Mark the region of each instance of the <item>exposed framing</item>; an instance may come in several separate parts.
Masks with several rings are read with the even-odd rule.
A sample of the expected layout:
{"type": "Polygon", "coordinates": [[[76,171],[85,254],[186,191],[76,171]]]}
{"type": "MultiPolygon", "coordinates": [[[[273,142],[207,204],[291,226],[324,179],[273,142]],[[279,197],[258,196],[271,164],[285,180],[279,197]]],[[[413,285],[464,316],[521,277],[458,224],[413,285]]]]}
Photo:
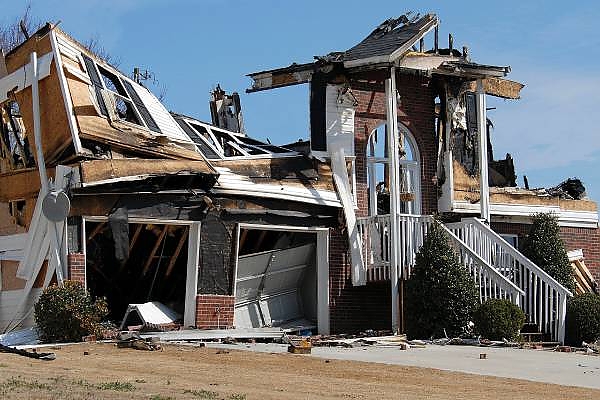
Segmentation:
{"type": "MultiPolygon", "coordinates": [[[[188,253],[186,277],[186,288],[183,321],[184,327],[196,326],[196,302],[197,292],[198,270],[199,255],[200,243],[199,245],[201,223],[197,221],[165,220],[146,218],[134,218],[128,218],[128,223],[133,224],[151,224],[188,226],[189,230],[188,239],[188,253]]],[[[82,247],[84,254],[87,254],[86,244],[85,229],[86,221],[93,222],[107,222],[109,218],[98,216],[82,216],[82,247]]],[[[85,258],[86,288],[87,286],[87,255],[85,258]]]]}
{"type": "Polygon", "coordinates": [[[329,334],[330,330],[329,295],[329,228],[311,227],[303,227],[283,225],[275,225],[244,223],[238,223],[236,229],[235,264],[233,275],[233,295],[235,298],[236,290],[236,279],[238,271],[239,243],[240,233],[241,229],[265,230],[276,231],[292,231],[316,234],[316,250],[317,288],[317,325],[318,333],[324,335],[329,334]]]}

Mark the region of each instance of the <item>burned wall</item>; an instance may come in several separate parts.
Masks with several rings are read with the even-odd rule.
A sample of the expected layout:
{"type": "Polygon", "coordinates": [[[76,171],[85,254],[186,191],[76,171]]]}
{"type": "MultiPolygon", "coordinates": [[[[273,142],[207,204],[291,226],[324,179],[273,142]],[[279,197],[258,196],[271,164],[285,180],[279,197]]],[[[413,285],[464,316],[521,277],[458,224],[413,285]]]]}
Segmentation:
{"type": "Polygon", "coordinates": [[[235,224],[231,222],[224,222],[216,213],[211,213],[202,221],[200,237],[200,258],[198,274],[198,294],[205,294],[228,295],[232,294],[232,286],[233,273],[235,266],[235,247],[237,242],[235,224]]]}

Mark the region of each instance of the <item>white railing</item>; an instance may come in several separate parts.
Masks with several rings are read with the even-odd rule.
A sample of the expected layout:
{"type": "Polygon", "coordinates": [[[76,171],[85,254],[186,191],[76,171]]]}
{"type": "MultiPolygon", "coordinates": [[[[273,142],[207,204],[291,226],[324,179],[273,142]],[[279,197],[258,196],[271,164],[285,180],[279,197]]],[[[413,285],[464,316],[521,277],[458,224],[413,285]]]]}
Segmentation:
{"type": "MultiPolygon", "coordinates": [[[[446,232],[462,263],[478,285],[481,301],[493,298],[508,299],[518,305],[521,298],[525,293],[481,257],[451,231],[441,225],[446,232]]],[[[390,215],[378,215],[380,216],[358,218],[357,223],[363,244],[363,257],[368,281],[378,281],[390,279],[391,253],[393,249],[391,241],[390,215]]],[[[434,220],[431,216],[421,216],[401,214],[397,216],[400,235],[399,248],[399,267],[398,275],[403,278],[408,279],[415,263],[416,254],[422,245],[429,229],[434,220]]]]}
{"type": "Polygon", "coordinates": [[[391,251],[391,233],[390,214],[385,215],[379,215],[371,217],[357,217],[357,226],[360,238],[363,245],[362,251],[364,268],[367,272],[367,281],[381,281],[390,279],[391,251]]]}
{"type": "Polygon", "coordinates": [[[559,283],[508,243],[491,229],[476,218],[467,218],[458,223],[447,224],[446,226],[469,247],[496,270],[521,289],[522,293],[519,303],[530,323],[535,323],[540,331],[549,334],[552,339],[564,343],[566,307],[567,298],[573,296],[571,292],[559,283]]]}

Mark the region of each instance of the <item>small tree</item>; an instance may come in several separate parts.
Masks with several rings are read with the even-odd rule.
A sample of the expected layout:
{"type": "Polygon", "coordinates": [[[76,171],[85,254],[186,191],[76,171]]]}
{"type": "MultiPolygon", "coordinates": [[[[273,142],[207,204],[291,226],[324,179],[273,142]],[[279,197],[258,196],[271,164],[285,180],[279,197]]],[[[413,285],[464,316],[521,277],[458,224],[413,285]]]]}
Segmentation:
{"type": "Polygon", "coordinates": [[[528,235],[525,239],[523,245],[523,254],[561,284],[572,292],[575,290],[575,285],[573,271],[568,258],[564,243],[560,237],[560,232],[557,219],[552,213],[540,213],[533,216],[533,222],[528,235]]]}
{"type": "Polygon", "coordinates": [[[62,286],[52,285],[44,290],[34,308],[35,321],[40,331],[41,339],[46,342],[67,342],[80,341],[83,336],[100,333],[100,322],[108,313],[107,302],[103,299],[94,300],[80,282],[66,280],[62,286]]]}
{"type": "Polygon", "coordinates": [[[443,337],[445,330],[448,335],[456,336],[462,333],[462,329],[469,323],[473,312],[478,303],[478,294],[474,281],[465,269],[460,263],[443,230],[438,224],[434,222],[428,233],[423,245],[416,256],[416,262],[411,276],[406,285],[406,325],[407,335],[411,338],[443,337]]]}

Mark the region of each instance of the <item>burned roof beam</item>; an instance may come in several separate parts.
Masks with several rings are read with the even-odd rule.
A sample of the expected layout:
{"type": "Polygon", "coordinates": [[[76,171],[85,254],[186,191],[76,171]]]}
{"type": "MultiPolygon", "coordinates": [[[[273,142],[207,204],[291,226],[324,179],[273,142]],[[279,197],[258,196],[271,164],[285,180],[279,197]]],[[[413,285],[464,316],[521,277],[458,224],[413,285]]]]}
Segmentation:
{"type": "Polygon", "coordinates": [[[266,90],[283,87],[301,84],[309,82],[315,69],[315,64],[312,63],[298,65],[294,63],[289,67],[254,73],[246,75],[253,79],[252,87],[246,90],[247,93],[251,93],[266,90]]]}
{"type": "MultiPolygon", "coordinates": [[[[525,85],[521,83],[505,79],[490,77],[483,79],[483,89],[486,94],[506,99],[520,99],[520,91],[525,85]]],[[[476,91],[476,81],[469,82],[469,91],[476,91]]]]}

